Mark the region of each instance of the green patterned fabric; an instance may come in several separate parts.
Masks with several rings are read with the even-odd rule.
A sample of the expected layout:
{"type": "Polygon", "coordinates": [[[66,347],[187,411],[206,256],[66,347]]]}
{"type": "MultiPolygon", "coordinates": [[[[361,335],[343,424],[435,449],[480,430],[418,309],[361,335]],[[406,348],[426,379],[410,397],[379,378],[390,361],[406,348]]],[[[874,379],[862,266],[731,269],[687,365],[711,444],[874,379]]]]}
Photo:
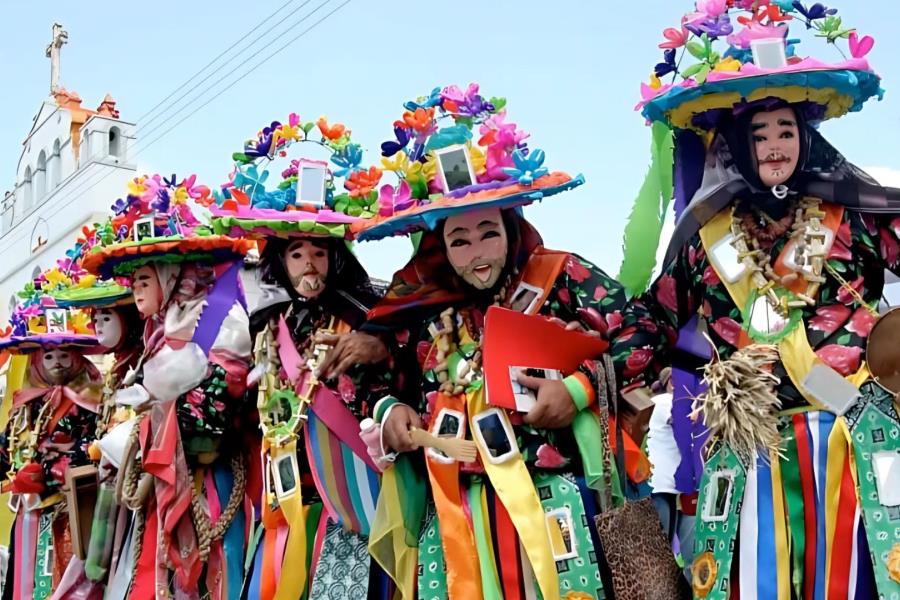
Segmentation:
{"type": "Polygon", "coordinates": [[[695,535],[695,558],[710,551],[716,564],[716,578],[715,583],[706,598],[710,600],[725,600],[729,597],[732,560],[739,527],[739,517],[743,502],[746,479],[746,472],[738,457],[726,446],[720,445],[718,449],[706,462],[699,489],[695,535]],[[717,473],[730,473],[734,479],[731,494],[731,504],[727,509],[726,518],[722,521],[711,521],[704,518],[703,513],[710,486],[710,479],[717,473]]]}
{"type": "Polygon", "coordinates": [[[882,600],[900,600],[900,583],[891,579],[887,567],[887,559],[893,548],[900,545],[900,506],[884,506],[878,496],[873,465],[873,454],[880,451],[900,452],[900,419],[894,406],[892,396],[874,383],[868,383],[861,388],[862,400],[847,413],[858,474],[858,492],[861,504],[863,519],[871,556],[873,560],[877,588],[882,600]]]}
{"type": "Polygon", "coordinates": [[[434,507],[431,503],[428,507],[425,522],[419,542],[418,581],[418,600],[442,600],[447,599],[446,568],[438,521],[434,507]]]}
{"type": "Polygon", "coordinates": [[[33,596],[34,600],[42,600],[49,597],[52,593],[52,577],[54,561],[54,552],[52,536],[52,530],[54,507],[45,509],[40,516],[35,565],[35,578],[33,596]]]}
{"type": "Polygon", "coordinates": [[[606,599],[599,570],[598,560],[590,534],[590,524],[582,502],[579,487],[570,474],[560,475],[548,473],[539,473],[534,476],[534,483],[540,500],[545,512],[562,509],[570,511],[572,519],[576,557],[558,561],[556,565],[559,576],[560,594],[563,598],[570,592],[580,592],[589,594],[597,600],[606,599]]]}

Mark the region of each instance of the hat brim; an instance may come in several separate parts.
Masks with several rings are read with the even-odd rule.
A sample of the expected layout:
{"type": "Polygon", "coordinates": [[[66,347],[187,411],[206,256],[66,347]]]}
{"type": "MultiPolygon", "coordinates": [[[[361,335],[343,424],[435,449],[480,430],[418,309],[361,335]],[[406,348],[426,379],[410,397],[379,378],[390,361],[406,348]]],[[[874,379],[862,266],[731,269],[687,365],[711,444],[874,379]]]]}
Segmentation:
{"type": "Polygon", "coordinates": [[[253,208],[241,206],[235,211],[211,206],[210,211],[213,229],[216,234],[237,237],[263,238],[268,237],[293,237],[302,236],[331,237],[347,239],[351,236],[350,225],[363,220],[327,209],[315,212],[301,210],[281,211],[270,209],[253,208]]]}
{"type": "Polygon", "coordinates": [[[513,208],[527,205],[542,199],[574,188],[584,183],[584,178],[580,174],[574,177],[562,172],[552,172],[537,179],[528,187],[517,182],[499,187],[473,192],[460,197],[443,196],[426,204],[413,207],[389,216],[379,215],[351,226],[358,241],[372,241],[396,235],[403,235],[419,230],[432,229],[442,220],[453,215],[485,208],[513,208]]]}
{"type": "Polygon", "coordinates": [[[836,65],[828,65],[814,59],[809,58],[777,70],[762,70],[748,63],[740,72],[712,72],[701,86],[692,80],[662,88],[656,96],[640,103],[637,107],[648,121],[660,121],[678,129],[688,129],[703,133],[711,129],[708,122],[699,117],[713,110],[730,109],[738,105],[775,97],[790,103],[811,103],[823,107],[823,119],[832,119],[860,110],[865,102],[874,96],[881,98],[883,91],[880,86],[880,77],[869,69],[866,59],[852,59],[836,65]]]}
{"type": "Polygon", "coordinates": [[[220,235],[211,235],[187,238],[153,238],[135,242],[127,242],[99,248],[95,247],[83,260],[83,267],[90,272],[104,278],[129,275],[142,266],[155,262],[179,263],[188,262],[197,262],[218,263],[236,260],[246,255],[253,245],[253,241],[220,235]]]}
{"type": "Polygon", "coordinates": [[[25,336],[13,336],[0,341],[0,350],[5,350],[13,354],[28,354],[42,349],[61,348],[89,349],[98,347],[99,343],[96,337],[88,335],[72,334],[53,334],[48,333],[25,336]]]}
{"type": "Polygon", "coordinates": [[[105,308],[125,304],[132,302],[131,288],[113,283],[109,285],[96,285],[89,288],[78,288],[61,291],[52,295],[58,306],[62,308],[105,308]]]}

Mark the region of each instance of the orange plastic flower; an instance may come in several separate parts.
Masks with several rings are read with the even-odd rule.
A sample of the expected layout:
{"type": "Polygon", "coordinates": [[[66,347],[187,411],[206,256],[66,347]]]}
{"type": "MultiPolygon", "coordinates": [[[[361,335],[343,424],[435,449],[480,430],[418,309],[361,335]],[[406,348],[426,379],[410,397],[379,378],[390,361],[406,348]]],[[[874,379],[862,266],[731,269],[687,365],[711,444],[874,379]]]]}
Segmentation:
{"type": "Polygon", "coordinates": [[[323,116],[318,119],[317,124],[324,138],[335,141],[344,136],[347,131],[344,125],[339,123],[329,127],[326,117],[323,116]]]}
{"type": "Polygon", "coordinates": [[[431,128],[433,124],[434,114],[434,108],[432,107],[426,109],[419,107],[414,112],[406,111],[403,115],[403,121],[405,125],[419,132],[424,132],[431,128]]]}
{"type": "Polygon", "coordinates": [[[372,166],[368,171],[364,170],[356,171],[349,176],[345,182],[345,188],[350,191],[350,197],[363,197],[368,195],[378,184],[383,174],[382,170],[372,166]]]}
{"type": "Polygon", "coordinates": [[[579,591],[569,591],[564,598],[564,600],[592,600],[594,597],[594,595],[585,592],[579,591]]]}

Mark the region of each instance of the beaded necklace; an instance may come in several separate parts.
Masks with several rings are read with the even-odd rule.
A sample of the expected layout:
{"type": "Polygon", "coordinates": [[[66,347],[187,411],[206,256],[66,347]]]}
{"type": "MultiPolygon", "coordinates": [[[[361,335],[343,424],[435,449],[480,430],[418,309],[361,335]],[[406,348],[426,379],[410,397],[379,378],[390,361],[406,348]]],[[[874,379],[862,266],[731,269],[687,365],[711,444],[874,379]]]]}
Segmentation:
{"type": "MultiPolygon", "coordinates": [[[[454,315],[456,311],[452,306],[440,313],[440,326],[433,322],[428,328],[436,353],[436,365],[433,370],[440,385],[440,392],[450,395],[457,395],[463,393],[465,389],[481,371],[482,356],[481,345],[481,335],[476,336],[474,324],[466,311],[460,311],[465,327],[476,345],[476,349],[469,359],[451,374],[449,356],[457,349],[460,339],[460,335],[454,315]]],[[[509,285],[518,272],[514,270],[493,297],[491,306],[506,306],[508,302],[507,294],[509,285]]]]}

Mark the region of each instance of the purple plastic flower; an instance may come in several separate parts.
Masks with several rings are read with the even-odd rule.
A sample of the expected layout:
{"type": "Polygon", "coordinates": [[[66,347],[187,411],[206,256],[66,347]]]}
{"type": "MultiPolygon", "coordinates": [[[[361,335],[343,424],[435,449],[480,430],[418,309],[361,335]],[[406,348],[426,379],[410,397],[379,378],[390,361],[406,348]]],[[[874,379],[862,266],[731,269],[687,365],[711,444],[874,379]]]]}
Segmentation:
{"type": "Polygon", "coordinates": [[[828,16],[836,14],[839,11],[835,8],[829,8],[821,3],[815,3],[807,8],[802,2],[795,0],[792,3],[793,8],[795,9],[806,18],[806,23],[807,29],[812,28],[812,21],[823,19],[828,16]]]}
{"type": "Polygon", "coordinates": [[[686,28],[698,37],[705,33],[712,40],[732,34],[734,29],[728,14],[722,14],[715,18],[705,18],[684,23],[686,28]]]}

